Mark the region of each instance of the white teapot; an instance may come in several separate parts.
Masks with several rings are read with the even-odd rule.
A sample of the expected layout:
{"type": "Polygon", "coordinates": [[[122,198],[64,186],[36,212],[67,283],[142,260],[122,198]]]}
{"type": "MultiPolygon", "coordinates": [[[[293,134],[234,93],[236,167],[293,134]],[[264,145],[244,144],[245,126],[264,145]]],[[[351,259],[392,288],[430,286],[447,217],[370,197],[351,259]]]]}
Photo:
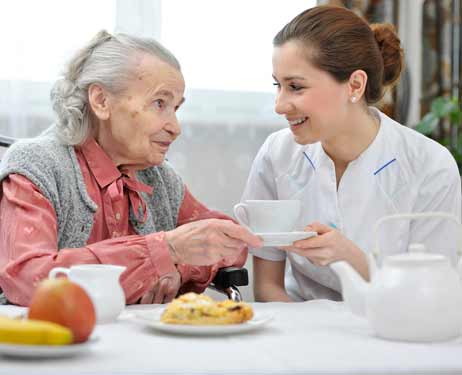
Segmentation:
{"type": "MultiPolygon", "coordinates": [[[[458,337],[462,332],[462,286],[460,272],[462,268],[462,261],[459,261],[458,270],[453,267],[449,259],[443,255],[426,253],[424,244],[410,244],[408,253],[384,257],[382,266],[379,268],[374,257],[380,254],[377,232],[380,225],[385,221],[397,219],[418,219],[434,217],[445,218],[456,222],[458,229],[458,241],[462,240],[462,228],[459,220],[452,214],[436,213],[400,214],[383,217],[375,224],[375,235],[376,241],[375,254],[368,256],[370,271],[370,282],[365,281],[346,261],[333,262],[330,266],[339,277],[341,282],[343,299],[353,312],[366,317],[377,335],[385,339],[424,342],[440,341],[458,337]]],[[[459,256],[462,247],[460,241],[456,246],[459,256]]]]}
{"type": "Polygon", "coordinates": [[[65,274],[72,281],[78,284],[87,292],[91,299],[95,308],[97,323],[106,323],[114,321],[125,307],[125,295],[119,281],[120,274],[127,268],[125,266],[121,266],[105,264],[83,264],[79,265],[74,265],[69,268],[59,267],[53,268],[49,273],[49,278],[55,278],[60,274],[65,274]]]}

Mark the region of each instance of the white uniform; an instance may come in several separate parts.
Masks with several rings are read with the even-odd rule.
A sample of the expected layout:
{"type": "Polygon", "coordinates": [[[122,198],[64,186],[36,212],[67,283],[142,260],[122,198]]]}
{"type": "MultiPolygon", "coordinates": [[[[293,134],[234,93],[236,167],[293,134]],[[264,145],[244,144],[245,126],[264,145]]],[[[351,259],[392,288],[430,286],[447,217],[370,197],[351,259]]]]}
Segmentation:
{"type": "MultiPolygon", "coordinates": [[[[319,142],[309,145],[300,145],[296,143],[290,130],[286,129],[271,134],[264,143],[254,161],[242,199],[299,199],[302,204],[302,212],[297,230],[315,221],[335,227],[365,252],[371,251],[374,243],[373,225],[382,216],[398,213],[441,211],[454,214],[461,219],[461,181],[457,165],[449,151],[438,143],[394,121],[374,108],[370,109],[380,120],[380,128],[376,137],[367,149],[355,160],[350,162],[342,177],[337,190],[334,164],[324,151],[319,142]]],[[[319,267],[312,264],[307,258],[275,248],[266,247],[261,249],[251,249],[253,255],[264,259],[278,261],[288,259],[286,273],[286,290],[295,300],[306,300],[318,298],[340,299],[340,283],[329,267],[319,267]]],[[[447,254],[454,253],[456,240],[456,231],[461,229],[440,220],[410,221],[401,220],[384,226],[379,237],[382,253],[389,254],[406,251],[410,243],[422,243],[430,250],[447,254]]]]}

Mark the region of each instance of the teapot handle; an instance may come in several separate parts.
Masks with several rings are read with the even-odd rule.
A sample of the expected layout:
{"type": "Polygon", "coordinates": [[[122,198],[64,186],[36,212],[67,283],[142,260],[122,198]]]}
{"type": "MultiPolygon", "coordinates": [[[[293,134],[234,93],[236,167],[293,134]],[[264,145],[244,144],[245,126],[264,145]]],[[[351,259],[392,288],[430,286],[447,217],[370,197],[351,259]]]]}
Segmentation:
{"type": "MultiPolygon", "coordinates": [[[[375,246],[372,252],[377,261],[381,253],[379,245],[378,232],[379,227],[385,222],[397,219],[415,219],[438,218],[447,219],[453,221],[457,225],[461,227],[462,225],[459,219],[455,215],[444,212],[427,212],[423,213],[415,213],[397,214],[385,216],[376,221],[374,228],[375,246]]],[[[457,254],[457,258],[460,259],[462,255],[462,228],[457,231],[458,240],[458,244],[456,252],[457,254]]]]}

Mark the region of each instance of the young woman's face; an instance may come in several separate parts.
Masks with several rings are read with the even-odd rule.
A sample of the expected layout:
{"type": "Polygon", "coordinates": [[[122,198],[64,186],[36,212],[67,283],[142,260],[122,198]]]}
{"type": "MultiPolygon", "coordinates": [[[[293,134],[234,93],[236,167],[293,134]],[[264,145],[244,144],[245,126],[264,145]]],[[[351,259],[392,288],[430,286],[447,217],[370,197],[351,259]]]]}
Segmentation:
{"type": "Polygon", "coordinates": [[[306,50],[294,41],[289,41],[282,45],[274,48],[273,57],[273,76],[275,80],[275,84],[278,88],[275,109],[277,113],[285,116],[294,135],[296,142],[300,144],[309,144],[320,141],[327,142],[332,140],[348,128],[346,121],[349,99],[347,83],[339,83],[328,73],[313,66],[307,58],[306,50]]]}

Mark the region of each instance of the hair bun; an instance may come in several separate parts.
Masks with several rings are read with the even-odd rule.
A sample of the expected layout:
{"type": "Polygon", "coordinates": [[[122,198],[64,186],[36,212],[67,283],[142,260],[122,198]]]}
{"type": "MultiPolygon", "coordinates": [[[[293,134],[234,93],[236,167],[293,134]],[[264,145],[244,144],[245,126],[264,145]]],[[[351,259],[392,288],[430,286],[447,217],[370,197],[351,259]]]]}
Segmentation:
{"type": "Polygon", "coordinates": [[[71,127],[72,122],[79,121],[81,122],[83,118],[83,114],[86,105],[85,96],[85,92],[77,87],[75,83],[65,78],[63,78],[56,81],[51,91],[50,96],[52,102],[52,106],[58,118],[60,124],[66,134],[71,127]]]}
{"type": "Polygon", "coordinates": [[[383,58],[384,66],[384,71],[382,80],[382,84],[386,86],[394,84],[399,79],[403,66],[403,52],[400,40],[396,33],[395,28],[392,24],[372,24],[371,27],[383,58]]]}
{"type": "Polygon", "coordinates": [[[76,86],[73,82],[66,78],[62,78],[57,80],[52,88],[51,95],[52,100],[63,100],[68,97],[72,95],[75,90],[76,86]]]}

